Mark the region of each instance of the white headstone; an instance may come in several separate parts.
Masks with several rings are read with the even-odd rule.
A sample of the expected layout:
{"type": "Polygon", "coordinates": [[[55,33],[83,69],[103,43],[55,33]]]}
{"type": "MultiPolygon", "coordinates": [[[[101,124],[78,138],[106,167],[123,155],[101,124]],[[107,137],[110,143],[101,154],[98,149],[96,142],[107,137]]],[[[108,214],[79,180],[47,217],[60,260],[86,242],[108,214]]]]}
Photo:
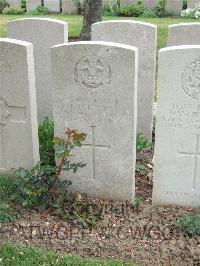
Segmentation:
{"type": "Polygon", "coordinates": [[[60,11],[60,0],[44,0],[44,6],[47,7],[50,12],[55,12],[59,13],[60,11]]]}
{"type": "Polygon", "coordinates": [[[30,168],[39,161],[38,127],[37,122],[36,94],[35,87],[33,53],[32,44],[20,41],[8,39],[0,39],[0,120],[0,170],[9,170],[12,168],[20,168],[18,167],[30,168]]]}
{"type": "Polygon", "coordinates": [[[67,14],[77,14],[77,8],[73,0],[62,0],[62,13],[67,14]]]}
{"type": "Polygon", "coordinates": [[[5,2],[8,2],[10,6],[15,7],[21,7],[21,0],[10,0],[5,2]]]}
{"type": "Polygon", "coordinates": [[[183,1],[181,0],[166,0],[166,4],[165,9],[167,11],[172,12],[173,15],[177,15],[180,16],[182,11],[183,5],[183,1]]]}
{"type": "Polygon", "coordinates": [[[157,205],[165,205],[172,204],[184,206],[195,207],[200,206],[200,115],[200,46],[176,46],[163,49],[161,49],[159,56],[158,93],[157,121],[155,150],[154,167],[153,196],[153,203],[157,205]]]}
{"type": "Polygon", "coordinates": [[[187,8],[194,8],[198,5],[200,5],[200,1],[198,0],[187,0],[187,8]]]}
{"type": "MultiPolygon", "coordinates": [[[[142,22],[133,21],[127,20],[123,20],[119,21],[112,21],[96,23],[92,25],[92,41],[108,41],[130,45],[137,47],[139,50],[139,69],[138,76],[139,74],[138,83],[138,109],[137,130],[141,132],[151,141],[152,137],[152,110],[153,96],[155,76],[156,56],[157,29],[155,25],[142,22]]],[[[126,80],[130,77],[127,75],[126,80]]],[[[121,67],[119,64],[119,70],[121,67]]]]}
{"type": "Polygon", "coordinates": [[[32,11],[36,10],[36,9],[40,4],[41,6],[41,0],[27,0],[26,3],[26,7],[27,11],[32,11]]]}
{"type": "Polygon", "coordinates": [[[67,42],[68,38],[67,25],[65,22],[52,19],[29,18],[27,19],[21,19],[8,22],[7,29],[8,38],[12,38],[30,42],[33,44],[34,54],[35,67],[36,83],[37,105],[38,111],[38,122],[41,123],[46,116],[52,118],[52,112],[53,114],[52,105],[52,86],[51,63],[51,47],[55,45],[67,42]]]}
{"type": "Polygon", "coordinates": [[[84,161],[88,164],[76,174],[68,173],[63,173],[64,178],[72,180],[72,190],[83,192],[93,196],[105,198],[127,200],[132,200],[134,195],[135,153],[136,141],[137,79],[137,49],[134,47],[112,43],[98,42],[79,42],[58,46],[52,49],[52,65],[54,81],[54,108],[55,136],[63,136],[66,128],[74,129],[87,134],[87,138],[83,146],[75,151],[75,161],[84,161]]]}
{"type": "Polygon", "coordinates": [[[180,24],[170,25],[168,29],[168,46],[187,45],[200,45],[200,23],[182,23],[180,24]]]}

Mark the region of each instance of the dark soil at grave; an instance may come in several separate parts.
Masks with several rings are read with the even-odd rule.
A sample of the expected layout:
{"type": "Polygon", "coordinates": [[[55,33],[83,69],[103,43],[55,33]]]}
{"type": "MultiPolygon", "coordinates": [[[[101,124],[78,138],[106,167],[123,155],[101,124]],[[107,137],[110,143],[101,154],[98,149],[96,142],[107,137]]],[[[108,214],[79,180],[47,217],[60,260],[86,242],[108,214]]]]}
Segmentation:
{"type": "Polygon", "coordinates": [[[104,219],[101,221],[96,229],[83,228],[71,222],[61,221],[58,217],[51,215],[47,212],[27,209],[17,208],[18,218],[15,222],[0,225],[0,244],[9,241],[22,245],[34,246],[49,250],[56,250],[62,253],[78,255],[85,257],[120,259],[143,265],[200,265],[200,236],[189,237],[183,232],[176,228],[175,222],[181,215],[194,210],[175,207],[151,207],[152,181],[152,150],[147,150],[138,157],[138,164],[145,166],[136,177],[136,193],[142,197],[142,204],[137,212],[132,205],[124,202],[105,202],[106,205],[104,219]]]}

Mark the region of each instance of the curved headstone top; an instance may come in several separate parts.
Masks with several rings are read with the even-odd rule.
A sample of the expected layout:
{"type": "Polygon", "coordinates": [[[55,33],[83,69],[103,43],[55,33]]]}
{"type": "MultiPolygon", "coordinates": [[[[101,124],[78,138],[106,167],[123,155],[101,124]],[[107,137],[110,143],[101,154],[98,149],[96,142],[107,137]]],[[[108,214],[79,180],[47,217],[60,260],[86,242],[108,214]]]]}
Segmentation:
{"type": "Polygon", "coordinates": [[[68,41],[68,36],[67,23],[59,20],[42,18],[25,18],[23,19],[19,19],[8,22],[7,27],[7,36],[11,38],[17,39],[30,42],[33,44],[34,58],[36,81],[37,104],[38,112],[38,120],[40,124],[43,121],[44,117],[48,117],[52,118],[52,96],[51,55],[51,47],[68,41]]]}
{"type": "Polygon", "coordinates": [[[168,41],[167,45],[169,46],[186,45],[191,45],[196,44],[196,45],[200,44],[200,23],[196,22],[192,23],[184,23],[169,25],[168,30],[168,41]]]}
{"type": "Polygon", "coordinates": [[[108,21],[98,22],[93,24],[92,27],[95,27],[96,25],[100,25],[113,23],[118,24],[124,23],[135,24],[140,25],[147,26],[155,28],[157,28],[157,26],[153,24],[145,22],[130,20],[110,20],[108,21]]]}
{"type": "Polygon", "coordinates": [[[13,20],[9,21],[8,24],[13,22],[28,21],[32,21],[30,20],[37,21],[42,21],[52,23],[50,22],[55,23],[56,23],[64,25],[67,25],[67,23],[63,21],[55,19],[47,18],[43,18],[32,17],[28,18],[25,18],[13,20]]]}
{"type": "Polygon", "coordinates": [[[124,44],[134,46],[138,48],[139,56],[138,63],[139,61],[138,76],[138,109],[137,128],[139,132],[142,132],[145,137],[147,137],[150,142],[152,139],[152,110],[153,96],[155,77],[156,56],[157,34],[157,26],[149,23],[142,22],[130,20],[112,20],[114,21],[99,22],[92,25],[92,41],[106,41],[124,44]]]}

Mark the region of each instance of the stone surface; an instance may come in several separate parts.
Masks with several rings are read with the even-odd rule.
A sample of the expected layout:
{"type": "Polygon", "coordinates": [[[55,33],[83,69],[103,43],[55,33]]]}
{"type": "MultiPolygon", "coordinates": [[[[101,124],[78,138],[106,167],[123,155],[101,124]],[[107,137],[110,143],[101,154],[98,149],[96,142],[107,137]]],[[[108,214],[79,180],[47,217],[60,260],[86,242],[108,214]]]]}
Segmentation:
{"type": "MultiPolygon", "coordinates": [[[[137,129],[141,132],[151,141],[152,137],[152,109],[153,95],[155,76],[156,54],[157,30],[155,25],[150,24],[146,23],[127,20],[123,20],[119,21],[113,21],[97,23],[93,24],[92,29],[92,41],[110,41],[134,46],[139,49],[139,69],[138,76],[139,74],[138,83],[138,122],[137,129]]],[[[128,74],[126,78],[128,80],[128,74]]]]}
{"type": "Polygon", "coordinates": [[[168,46],[185,45],[200,45],[200,23],[182,23],[180,24],[170,25],[168,29],[168,46]]]}
{"type": "Polygon", "coordinates": [[[60,0],[44,0],[44,6],[47,7],[50,12],[58,12],[56,13],[60,12],[60,0]]]}
{"type": "Polygon", "coordinates": [[[77,8],[73,0],[63,0],[62,3],[62,13],[67,14],[77,14],[77,8]]]}
{"type": "Polygon", "coordinates": [[[20,168],[18,167],[30,168],[39,161],[38,127],[37,122],[36,93],[35,89],[34,66],[32,44],[15,40],[7,39],[0,39],[0,120],[0,170],[9,170],[12,168],[20,168]]]}
{"type": "Polygon", "coordinates": [[[173,13],[173,15],[177,15],[180,16],[182,11],[183,3],[183,1],[181,0],[166,0],[166,8],[165,6],[166,11],[168,11],[173,13]]]}
{"type": "Polygon", "coordinates": [[[41,5],[41,0],[29,0],[27,1],[26,2],[26,7],[27,11],[34,11],[37,7],[37,6],[41,5]]]}
{"type": "Polygon", "coordinates": [[[187,0],[187,8],[195,8],[197,4],[198,6],[200,3],[200,1],[198,0],[187,0]]]}
{"type": "Polygon", "coordinates": [[[200,122],[199,118],[200,114],[200,46],[183,46],[165,48],[160,51],[159,60],[158,89],[158,101],[155,146],[153,193],[153,203],[163,205],[172,204],[193,207],[198,207],[200,204],[200,122]]]}
{"type": "Polygon", "coordinates": [[[8,0],[10,1],[6,1],[8,2],[10,6],[17,7],[21,7],[21,0],[8,0]]]}
{"type": "Polygon", "coordinates": [[[67,42],[68,38],[67,24],[64,22],[51,19],[30,18],[24,19],[15,20],[8,22],[7,29],[8,38],[12,38],[30,42],[33,44],[34,52],[36,83],[37,104],[38,112],[38,122],[41,123],[46,115],[51,118],[53,113],[52,106],[52,86],[51,63],[51,47],[55,45],[67,42]]]}
{"type": "Polygon", "coordinates": [[[75,129],[88,135],[83,146],[75,151],[74,161],[83,161],[88,164],[76,174],[68,173],[70,172],[63,173],[63,177],[72,181],[72,190],[85,192],[92,196],[115,199],[132,200],[134,195],[135,177],[134,179],[135,165],[136,130],[137,90],[137,49],[133,47],[119,44],[100,42],[79,42],[71,44],[58,46],[52,49],[52,64],[54,83],[54,108],[55,136],[63,136],[66,128],[75,129]]]}

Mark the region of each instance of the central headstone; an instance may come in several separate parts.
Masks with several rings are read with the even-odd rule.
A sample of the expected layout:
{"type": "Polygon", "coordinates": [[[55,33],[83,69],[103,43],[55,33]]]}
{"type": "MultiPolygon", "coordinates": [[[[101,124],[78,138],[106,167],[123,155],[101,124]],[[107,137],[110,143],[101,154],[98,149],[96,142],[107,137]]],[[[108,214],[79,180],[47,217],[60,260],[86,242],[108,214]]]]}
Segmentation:
{"type": "Polygon", "coordinates": [[[54,82],[54,110],[55,136],[63,136],[66,128],[74,129],[87,134],[87,138],[81,149],[74,150],[76,161],[85,161],[88,165],[79,171],[81,172],[74,174],[63,171],[63,178],[71,180],[73,190],[104,198],[128,200],[132,200],[134,193],[135,152],[136,138],[137,89],[137,48],[129,46],[111,43],[97,42],[81,42],[67,45],[61,45],[52,49],[52,63],[54,82]]]}
{"type": "MultiPolygon", "coordinates": [[[[138,105],[137,126],[137,130],[142,133],[150,142],[152,139],[152,112],[153,96],[155,76],[156,56],[156,49],[157,29],[155,25],[142,22],[133,21],[127,20],[123,20],[119,21],[111,21],[96,23],[92,25],[92,41],[107,41],[125,44],[134,46],[138,48],[139,54],[138,61],[139,59],[138,74],[138,105]]],[[[128,74],[125,78],[129,79],[128,74]]],[[[118,68],[121,69],[120,63],[118,68]]]]}
{"type": "Polygon", "coordinates": [[[41,123],[46,116],[52,118],[53,115],[52,90],[51,59],[51,47],[55,46],[55,45],[67,42],[68,40],[67,24],[62,21],[51,19],[29,18],[25,19],[21,19],[8,22],[7,29],[7,34],[9,38],[11,38],[25,41],[33,43],[35,68],[36,84],[37,103],[38,113],[38,122],[41,123]]]}
{"type": "Polygon", "coordinates": [[[37,120],[36,99],[34,69],[33,52],[32,44],[20,41],[8,39],[0,39],[0,171],[5,170],[9,170],[12,168],[17,168],[21,167],[26,168],[32,168],[39,160],[38,128],[37,120]]]}
{"type": "Polygon", "coordinates": [[[193,207],[200,207],[200,46],[174,46],[169,48],[161,49],[159,57],[158,96],[157,122],[154,165],[153,200],[153,204],[165,205],[172,204],[193,207]]]}

